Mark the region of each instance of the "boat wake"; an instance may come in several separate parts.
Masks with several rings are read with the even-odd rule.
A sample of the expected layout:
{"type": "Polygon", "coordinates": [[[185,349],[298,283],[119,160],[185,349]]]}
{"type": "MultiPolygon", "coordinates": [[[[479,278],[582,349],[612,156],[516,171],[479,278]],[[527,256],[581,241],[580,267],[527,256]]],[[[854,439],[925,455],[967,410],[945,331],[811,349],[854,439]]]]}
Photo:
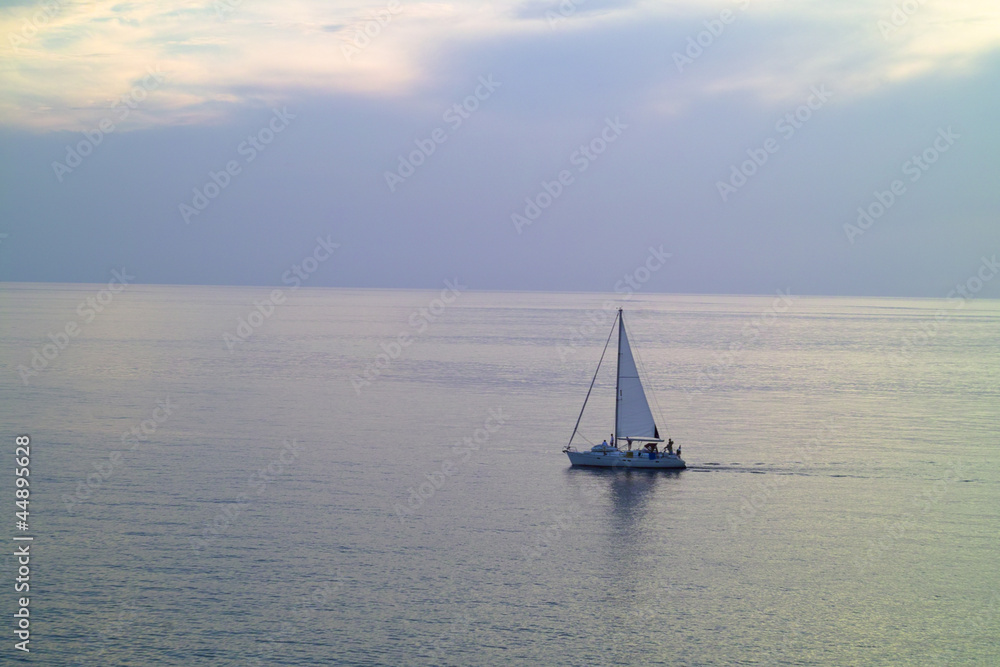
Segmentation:
{"type": "Polygon", "coordinates": [[[867,476],[846,474],[839,472],[833,472],[825,470],[770,466],[764,463],[747,464],[735,463],[719,463],[711,462],[699,465],[687,464],[687,470],[695,472],[720,472],[750,474],[766,474],[800,476],[867,478],[867,476]]]}

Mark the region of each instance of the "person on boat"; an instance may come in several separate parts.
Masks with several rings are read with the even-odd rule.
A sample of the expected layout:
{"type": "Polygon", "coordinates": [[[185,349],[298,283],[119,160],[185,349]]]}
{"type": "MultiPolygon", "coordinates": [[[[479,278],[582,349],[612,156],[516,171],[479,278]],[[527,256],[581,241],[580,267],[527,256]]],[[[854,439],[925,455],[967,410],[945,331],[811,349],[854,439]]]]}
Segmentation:
{"type": "Polygon", "coordinates": [[[613,448],[615,445],[615,440],[614,435],[612,432],[610,443],[613,448]]]}
{"type": "Polygon", "coordinates": [[[628,450],[631,450],[632,446],[632,441],[630,437],[627,437],[627,446],[628,450]]]}
{"type": "Polygon", "coordinates": [[[602,442],[602,446],[606,448],[608,446],[608,442],[606,439],[602,442]]]}
{"type": "Polygon", "coordinates": [[[672,439],[668,439],[667,448],[668,453],[673,453],[673,441],[672,439]]]}
{"type": "Polygon", "coordinates": [[[677,456],[680,457],[681,457],[681,448],[682,447],[678,446],[677,451],[677,456]]]}

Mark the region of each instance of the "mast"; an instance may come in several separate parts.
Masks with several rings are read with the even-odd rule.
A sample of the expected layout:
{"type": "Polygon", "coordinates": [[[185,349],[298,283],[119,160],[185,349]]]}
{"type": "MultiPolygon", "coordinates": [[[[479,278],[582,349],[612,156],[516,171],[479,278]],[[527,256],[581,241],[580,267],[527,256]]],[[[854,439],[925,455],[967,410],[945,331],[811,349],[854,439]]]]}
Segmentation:
{"type": "Polygon", "coordinates": [[[619,327],[617,363],[616,366],[616,384],[615,419],[613,432],[615,447],[618,447],[618,433],[617,433],[620,398],[620,391],[619,387],[620,377],[621,351],[622,331],[623,327],[622,308],[618,308],[618,321],[619,327]]]}

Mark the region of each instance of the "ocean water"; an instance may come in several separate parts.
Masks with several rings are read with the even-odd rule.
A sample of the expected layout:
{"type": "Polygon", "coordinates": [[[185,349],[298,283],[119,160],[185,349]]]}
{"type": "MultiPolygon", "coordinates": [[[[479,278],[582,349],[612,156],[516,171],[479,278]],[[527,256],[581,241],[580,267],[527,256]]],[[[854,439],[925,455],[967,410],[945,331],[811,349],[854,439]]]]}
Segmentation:
{"type": "MultiPolygon", "coordinates": [[[[51,665],[859,665],[1000,665],[1000,301],[647,295],[620,300],[662,431],[681,446],[690,469],[676,473],[571,469],[563,453],[614,316],[609,295],[470,292],[410,291],[306,289],[283,292],[271,311],[269,289],[135,285],[107,297],[97,285],[0,285],[0,417],[8,470],[0,475],[0,493],[13,515],[14,436],[31,436],[31,652],[23,662],[51,665]],[[77,336],[58,335],[74,322],[77,336]]],[[[613,381],[608,365],[599,376],[575,445],[599,442],[611,431],[613,381]]],[[[4,609],[14,613],[13,558],[7,558],[4,609]]],[[[15,656],[11,623],[2,655],[15,656]]]]}

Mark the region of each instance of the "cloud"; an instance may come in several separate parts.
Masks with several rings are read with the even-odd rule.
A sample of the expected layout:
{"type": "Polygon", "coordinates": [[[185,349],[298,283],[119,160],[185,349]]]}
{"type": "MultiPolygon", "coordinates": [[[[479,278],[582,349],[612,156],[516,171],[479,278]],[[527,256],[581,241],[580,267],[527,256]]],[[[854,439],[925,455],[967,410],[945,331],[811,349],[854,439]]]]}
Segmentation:
{"type": "MultiPolygon", "coordinates": [[[[746,91],[762,104],[783,104],[802,95],[809,85],[825,82],[843,100],[928,74],[973,72],[984,55],[1000,47],[1000,10],[994,0],[959,0],[946,4],[908,0],[891,5],[877,1],[788,3],[775,0],[739,0],[735,2],[616,2],[609,0],[562,0],[551,2],[411,2],[390,0],[362,3],[330,3],[308,0],[267,3],[242,0],[131,2],[49,0],[41,4],[9,6],[0,11],[0,34],[8,51],[0,68],[0,124],[40,131],[90,128],[154,66],[167,78],[128,119],[133,126],[218,123],[228,118],[235,108],[282,104],[302,94],[359,95],[405,100],[438,83],[441,53],[457,58],[485,42],[518,39],[539,47],[578,36],[640,35],[661,51],[666,63],[661,76],[648,81],[650,108],[673,114],[706,96],[746,91]],[[682,73],[670,60],[701,35],[726,9],[733,17],[682,73]],[[650,34],[649,25],[661,27],[659,35],[650,34]]],[[[616,48],[604,39],[600,48],[616,48]]]]}

